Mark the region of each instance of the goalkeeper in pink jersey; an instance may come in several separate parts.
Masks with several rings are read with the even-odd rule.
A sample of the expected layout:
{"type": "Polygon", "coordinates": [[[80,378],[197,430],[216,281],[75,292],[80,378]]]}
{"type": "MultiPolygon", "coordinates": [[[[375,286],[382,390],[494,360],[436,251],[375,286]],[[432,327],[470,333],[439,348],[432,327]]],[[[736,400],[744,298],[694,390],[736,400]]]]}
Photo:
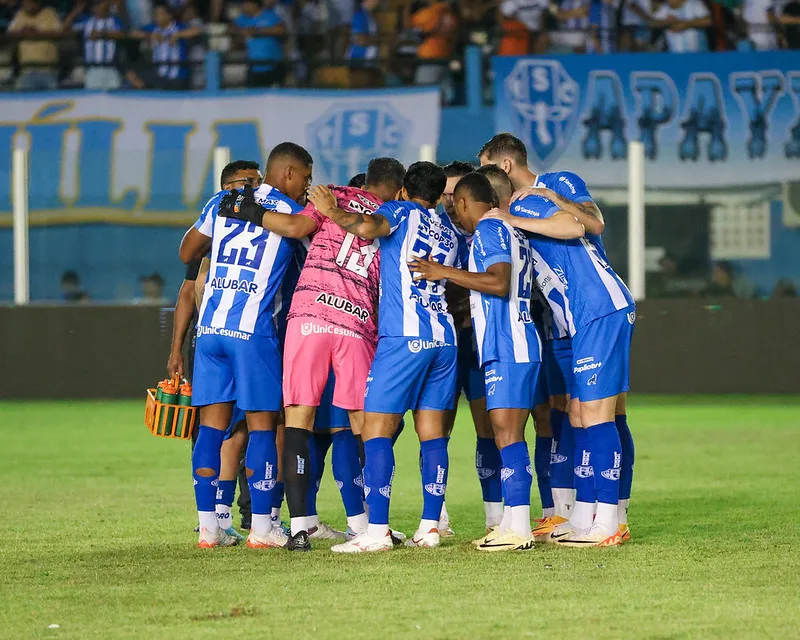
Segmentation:
{"type": "MultiPolygon", "coordinates": [[[[360,434],[363,417],[365,386],[377,343],[377,315],[379,284],[379,241],[361,239],[320,214],[312,203],[295,215],[266,210],[255,202],[253,194],[246,190],[237,201],[234,216],[260,225],[272,232],[288,238],[311,238],[310,248],[290,305],[284,350],[283,395],[286,419],[283,459],[285,493],[291,517],[291,534],[287,548],[291,550],[309,550],[307,504],[306,500],[310,478],[309,449],[315,415],[331,369],[335,377],[333,405],[348,410],[354,435],[360,434]]],[[[402,185],[406,169],[394,158],[375,158],[369,164],[363,189],[348,187],[330,187],[340,209],[368,217],[385,201],[394,200],[402,185]]],[[[367,524],[366,514],[348,516],[348,526],[355,534],[363,531],[367,524]]]]}

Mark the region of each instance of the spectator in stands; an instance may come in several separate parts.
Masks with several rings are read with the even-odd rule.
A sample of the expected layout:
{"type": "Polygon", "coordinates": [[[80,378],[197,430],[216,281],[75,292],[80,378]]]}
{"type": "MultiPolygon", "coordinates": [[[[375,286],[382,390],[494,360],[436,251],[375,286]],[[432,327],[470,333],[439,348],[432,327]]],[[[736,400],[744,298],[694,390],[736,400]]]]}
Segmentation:
{"type": "Polygon", "coordinates": [[[708,51],[708,42],[707,35],[705,30],[713,24],[707,7],[702,0],[668,0],[654,13],[652,26],[665,29],[666,48],[669,52],[682,53],[708,51]]]}
{"type": "Polygon", "coordinates": [[[350,25],[352,24],[358,4],[358,0],[325,0],[327,7],[327,19],[330,37],[332,44],[332,57],[336,59],[341,59],[344,55],[349,47],[350,41],[350,25]]]}
{"type": "Polygon", "coordinates": [[[23,0],[22,4],[8,28],[8,32],[14,39],[19,40],[18,55],[21,71],[17,86],[21,91],[38,90],[56,90],[57,83],[58,45],[55,41],[62,33],[61,22],[55,10],[49,7],[43,8],[39,0],[23,0]]]}
{"type": "Polygon", "coordinates": [[[140,29],[152,23],[153,17],[153,9],[151,0],[124,0],[124,4],[128,21],[129,27],[134,30],[140,29]]]}
{"type": "Polygon", "coordinates": [[[61,279],[62,298],[64,302],[71,303],[80,303],[89,301],[89,294],[82,288],[79,277],[76,271],[72,270],[68,270],[63,273],[61,279]]]}
{"type": "Polygon", "coordinates": [[[781,33],[780,37],[782,48],[795,49],[800,49],[800,2],[794,0],[784,5],[779,13],[777,20],[780,25],[780,29],[781,33]]]}
{"type": "Polygon", "coordinates": [[[558,25],[558,30],[550,35],[551,44],[556,53],[573,52],[583,53],[586,49],[589,24],[589,12],[591,0],[562,0],[556,8],[551,7],[551,12],[558,25]]]}
{"type": "Polygon", "coordinates": [[[543,16],[549,5],[549,0],[504,0],[499,7],[499,20],[502,37],[496,54],[505,56],[524,55],[531,53],[544,53],[547,48],[547,42],[546,31],[543,27],[543,16]]]}
{"type": "Polygon", "coordinates": [[[591,0],[589,12],[589,36],[587,40],[587,52],[608,54],[617,52],[619,0],[591,0]]]}
{"type": "Polygon", "coordinates": [[[276,10],[276,0],[265,0],[263,8],[254,0],[246,0],[242,5],[242,12],[234,21],[231,29],[245,41],[249,64],[247,80],[248,86],[255,87],[271,86],[282,82],[285,74],[284,63],[283,37],[286,33],[285,24],[276,10]]]}
{"type": "Polygon", "coordinates": [[[0,34],[4,34],[7,30],[18,10],[17,4],[17,0],[0,0],[0,34]]]}
{"type": "Polygon", "coordinates": [[[141,277],[140,282],[143,296],[134,300],[135,304],[153,305],[164,306],[168,305],[172,302],[168,298],[164,296],[164,281],[162,276],[156,272],[150,275],[141,277]]]}
{"type": "Polygon", "coordinates": [[[188,28],[176,20],[166,6],[160,5],[154,9],[154,23],[132,32],[130,36],[150,43],[152,54],[151,59],[153,64],[136,71],[131,69],[125,76],[133,87],[138,89],[151,88],[179,90],[187,88],[189,78],[187,41],[202,34],[202,30],[198,28],[188,28]]]}
{"type": "Polygon", "coordinates": [[[347,58],[353,61],[359,61],[362,65],[365,60],[375,60],[378,56],[378,27],[373,13],[378,7],[380,0],[363,0],[359,9],[354,16],[350,31],[351,43],[347,53],[347,58]]]}
{"type": "Polygon", "coordinates": [[[742,20],[745,26],[748,39],[756,50],[774,50],[778,48],[776,4],[775,0],[744,0],[741,6],[742,12],[742,20]]]}
{"type": "Polygon", "coordinates": [[[651,0],[624,0],[621,19],[622,25],[619,41],[620,51],[645,51],[650,48],[652,33],[649,27],[654,10],[651,0]]]}
{"type": "Polygon", "coordinates": [[[457,27],[455,17],[448,3],[441,0],[426,0],[426,5],[415,12],[411,16],[411,26],[420,31],[423,39],[417,50],[417,57],[421,60],[441,61],[439,64],[420,64],[417,68],[414,80],[415,84],[423,85],[427,84],[442,85],[447,75],[447,61],[453,54],[455,43],[457,27]]]}
{"type": "Polygon", "coordinates": [[[785,278],[779,280],[776,285],[772,295],[773,298],[793,298],[798,297],[798,292],[795,284],[791,279],[785,278]]]}
{"type": "Polygon", "coordinates": [[[82,36],[84,48],[83,58],[86,67],[85,88],[92,90],[113,90],[121,88],[121,77],[116,64],[118,51],[116,40],[125,37],[122,22],[118,17],[111,14],[111,0],[95,0],[91,13],[86,13],[87,2],[79,2],[64,21],[64,31],[71,29],[82,36]]]}
{"type": "MultiPolygon", "coordinates": [[[[204,39],[201,34],[187,41],[188,49],[188,59],[192,63],[191,70],[191,79],[190,86],[194,89],[201,89],[205,87],[205,73],[204,64],[206,53],[206,48],[204,39]]],[[[205,24],[202,18],[198,12],[198,7],[193,3],[188,3],[183,7],[180,20],[187,28],[196,30],[201,33],[205,33],[205,24]]]]}
{"type": "Polygon", "coordinates": [[[752,298],[755,292],[755,288],[752,282],[745,276],[738,274],[732,263],[725,261],[721,261],[714,264],[711,276],[711,281],[702,293],[703,296],[716,298],[723,297],[752,298]]]}

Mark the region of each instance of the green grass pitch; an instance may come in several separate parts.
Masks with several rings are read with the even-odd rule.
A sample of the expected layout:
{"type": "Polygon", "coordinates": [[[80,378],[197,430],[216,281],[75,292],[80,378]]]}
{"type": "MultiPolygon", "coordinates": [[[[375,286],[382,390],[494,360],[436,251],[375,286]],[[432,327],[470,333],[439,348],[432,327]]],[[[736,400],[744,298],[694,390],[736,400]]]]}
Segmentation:
{"type": "MultiPolygon", "coordinates": [[[[618,549],[574,550],[541,546],[529,553],[480,555],[468,543],[482,531],[483,515],[479,487],[473,466],[474,434],[463,406],[451,445],[451,468],[447,500],[457,538],[436,550],[398,549],[388,554],[337,557],[319,543],[311,554],[231,549],[197,551],[188,444],[152,437],[142,425],[143,402],[0,403],[0,439],[4,471],[3,516],[0,520],[0,638],[271,638],[513,638],[553,636],[568,638],[791,638],[800,635],[800,398],[632,398],[629,414],[638,456],[630,518],[634,541],[618,549]]],[[[411,534],[421,510],[416,440],[411,429],[399,440],[391,524],[411,534]]],[[[320,495],[320,515],[333,525],[343,526],[344,513],[328,471],[320,495]]]]}

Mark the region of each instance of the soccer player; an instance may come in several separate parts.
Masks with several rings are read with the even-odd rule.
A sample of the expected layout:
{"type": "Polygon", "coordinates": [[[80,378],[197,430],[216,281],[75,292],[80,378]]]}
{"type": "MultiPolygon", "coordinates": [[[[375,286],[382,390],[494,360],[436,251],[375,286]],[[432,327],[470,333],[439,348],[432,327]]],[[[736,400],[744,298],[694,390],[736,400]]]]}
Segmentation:
{"type": "MultiPolygon", "coordinates": [[[[547,299],[554,311],[563,312],[572,337],[573,363],[573,400],[578,402],[578,416],[570,418],[575,430],[575,470],[576,502],[569,521],[558,526],[549,536],[561,545],[575,547],[616,546],[621,543],[618,515],[619,482],[621,470],[621,444],[614,417],[618,396],[628,390],[630,344],[635,316],[635,305],[628,289],[603,258],[593,243],[585,238],[560,243],[532,234],[531,238],[536,266],[536,278],[543,290],[550,283],[547,299]]],[[[497,211],[499,218],[516,227],[536,234],[540,224],[561,212],[557,205],[538,195],[529,195],[512,204],[510,215],[497,211]]]]}
{"type": "MultiPolygon", "coordinates": [[[[524,436],[525,425],[534,403],[534,393],[541,363],[541,343],[530,312],[530,302],[533,279],[533,263],[529,242],[525,235],[504,222],[492,218],[480,219],[497,203],[497,195],[486,177],[474,172],[459,180],[454,193],[454,200],[459,220],[466,230],[474,233],[468,272],[420,259],[410,264],[424,278],[432,280],[447,279],[470,290],[472,319],[474,324],[481,364],[485,372],[486,404],[502,462],[501,477],[506,506],[510,516],[507,526],[488,534],[476,547],[482,551],[526,550],[534,548],[530,518],[530,497],[532,482],[530,458],[524,436]]],[[[582,233],[582,228],[573,218],[567,222],[582,233]]]]}
{"type": "MultiPolygon", "coordinates": [[[[242,198],[237,215],[258,223],[273,232],[289,238],[312,237],[309,252],[291,303],[284,356],[284,374],[283,385],[286,422],[283,472],[292,532],[289,549],[310,550],[307,503],[311,477],[305,468],[310,456],[310,440],[316,412],[332,367],[336,382],[333,393],[333,405],[348,410],[353,433],[360,434],[363,420],[364,392],[378,337],[376,316],[379,278],[378,239],[364,239],[324,217],[320,208],[338,207],[355,215],[370,216],[384,201],[393,199],[401,187],[405,170],[400,162],[392,158],[375,158],[368,165],[365,188],[336,187],[332,191],[317,187],[309,193],[311,203],[297,215],[288,215],[264,210],[246,197],[242,198]]],[[[362,532],[368,524],[363,507],[359,513],[348,517],[348,527],[355,532],[362,532]]]]}
{"type": "MultiPolygon", "coordinates": [[[[275,298],[293,253],[293,242],[247,222],[218,216],[221,201],[228,193],[220,192],[209,201],[197,222],[185,235],[180,248],[180,258],[187,263],[211,251],[210,272],[199,317],[193,395],[194,404],[201,407],[199,434],[193,454],[195,492],[201,527],[198,545],[202,548],[218,547],[222,538],[214,511],[217,480],[220,468],[220,448],[232,415],[234,401],[245,412],[250,438],[246,458],[246,470],[252,498],[252,526],[247,545],[256,548],[284,546],[288,539],[280,528],[273,528],[270,516],[277,473],[276,423],[281,404],[281,362],[273,317],[275,298]]],[[[259,188],[264,206],[287,213],[298,212],[301,208],[296,201],[309,188],[312,172],[312,157],[301,146],[288,142],[277,145],[268,156],[264,186],[259,188]]]]}
{"type": "Polygon", "coordinates": [[[405,175],[400,200],[385,203],[372,215],[342,211],[326,193],[324,188],[316,187],[308,194],[321,213],[355,235],[368,240],[380,238],[381,263],[380,270],[379,342],[367,383],[363,435],[365,453],[364,480],[369,514],[369,525],[366,531],[345,543],[332,547],[333,552],[350,553],[384,551],[392,548],[388,517],[394,462],[392,439],[404,414],[412,408],[422,451],[423,513],[417,532],[407,543],[411,546],[436,547],[440,541],[438,526],[447,479],[448,459],[445,432],[447,412],[452,409],[456,382],[456,330],[444,297],[444,283],[440,281],[414,281],[407,262],[418,257],[427,257],[447,265],[461,265],[465,247],[446,214],[441,215],[434,209],[446,186],[446,176],[441,168],[430,162],[418,162],[411,165],[405,175]]]}

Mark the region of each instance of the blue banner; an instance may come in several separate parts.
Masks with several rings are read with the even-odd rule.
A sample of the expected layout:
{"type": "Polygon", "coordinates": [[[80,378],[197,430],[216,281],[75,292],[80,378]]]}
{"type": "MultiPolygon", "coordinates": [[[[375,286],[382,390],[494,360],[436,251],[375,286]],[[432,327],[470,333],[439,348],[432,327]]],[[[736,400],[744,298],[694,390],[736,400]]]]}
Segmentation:
{"type": "Polygon", "coordinates": [[[594,186],[620,187],[627,182],[626,150],[629,140],[642,140],[648,160],[646,179],[648,188],[716,188],[792,181],[800,178],[800,52],[751,53],[577,55],[552,57],[494,58],[497,131],[509,131],[526,141],[530,164],[538,170],[569,169],[577,171],[594,186]]]}

